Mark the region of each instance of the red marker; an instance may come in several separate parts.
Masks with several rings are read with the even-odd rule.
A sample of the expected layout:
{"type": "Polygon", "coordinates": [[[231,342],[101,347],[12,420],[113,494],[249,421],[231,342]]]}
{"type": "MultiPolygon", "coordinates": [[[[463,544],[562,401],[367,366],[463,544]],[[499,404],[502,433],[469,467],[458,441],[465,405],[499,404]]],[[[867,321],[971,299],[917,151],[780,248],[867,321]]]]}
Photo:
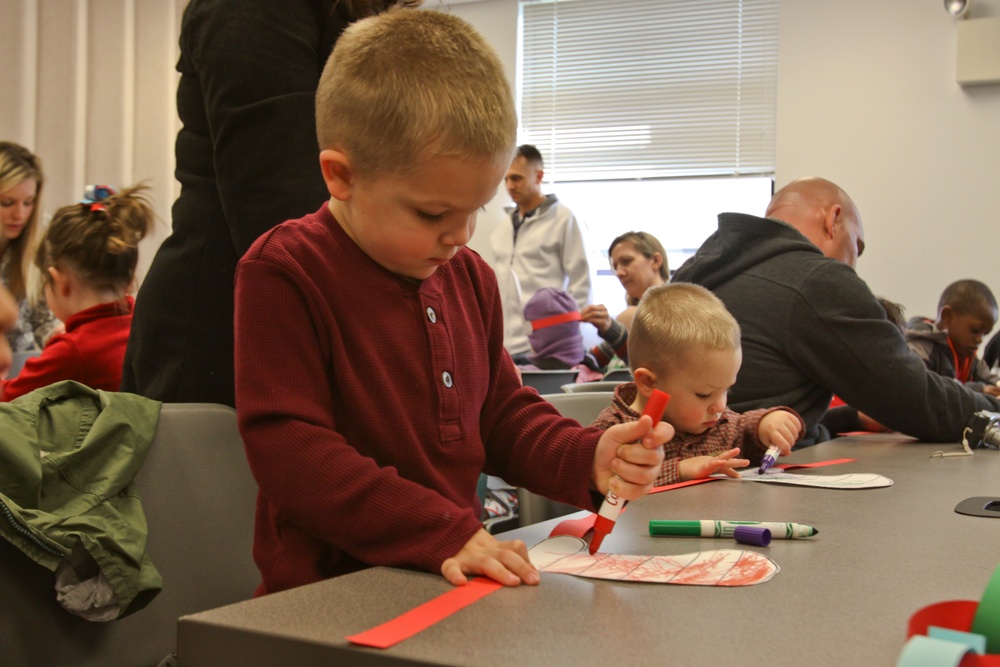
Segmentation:
{"type": "MultiPolygon", "coordinates": [[[[597,551],[604,539],[612,530],[625,502],[614,493],[609,491],[597,515],[594,526],[594,534],[589,547],[589,552],[592,556],[597,551]]],[[[670,397],[669,395],[654,388],[652,393],[641,415],[648,415],[652,418],[654,427],[660,420],[670,397]]]]}

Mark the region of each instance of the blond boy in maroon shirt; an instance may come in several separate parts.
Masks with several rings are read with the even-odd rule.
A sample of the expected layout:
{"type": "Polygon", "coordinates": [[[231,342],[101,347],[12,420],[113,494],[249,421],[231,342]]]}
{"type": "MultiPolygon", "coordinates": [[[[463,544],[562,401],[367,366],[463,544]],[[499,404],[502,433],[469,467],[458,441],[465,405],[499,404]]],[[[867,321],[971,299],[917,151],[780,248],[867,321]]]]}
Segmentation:
{"type": "Polygon", "coordinates": [[[398,10],[356,23],[342,35],[323,73],[316,98],[320,164],[331,198],[315,214],[281,224],[256,241],[239,265],[236,288],[236,401],[241,432],[259,488],[254,556],[263,576],[260,595],[374,565],[417,568],[440,573],[452,584],[465,584],[468,575],[485,575],[507,585],[540,582],[521,541],[500,542],[482,527],[475,489],[480,472],[496,475],[515,485],[590,509],[610,490],[632,500],[651,489],[672,429],[647,419],[601,432],[564,419],[532,389],[520,386],[513,363],[503,348],[502,312],[494,272],[466,246],[474,231],[478,210],[492,199],[514,152],[517,116],[499,59],[478,33],[460,18],[434,11],[398,10]]]}

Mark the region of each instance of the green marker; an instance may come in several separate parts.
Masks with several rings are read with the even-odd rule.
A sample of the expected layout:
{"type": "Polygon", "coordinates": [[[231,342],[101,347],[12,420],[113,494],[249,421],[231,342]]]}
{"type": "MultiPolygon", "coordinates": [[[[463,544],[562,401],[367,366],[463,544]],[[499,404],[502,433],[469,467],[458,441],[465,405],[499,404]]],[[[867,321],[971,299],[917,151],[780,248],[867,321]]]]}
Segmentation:
{"type": "Polygon", "coordinates": [[[818,530],[808,525],[793,523],[741,521],[691,520],[686,521],[662,520],[651,520],[649,524],[649,535],[691,536],[700,537],[733,538],[736,527],[743,526],[751,526],[768,529],[774,539],[796,539],[807,538],[817,534],[818,530]]]}

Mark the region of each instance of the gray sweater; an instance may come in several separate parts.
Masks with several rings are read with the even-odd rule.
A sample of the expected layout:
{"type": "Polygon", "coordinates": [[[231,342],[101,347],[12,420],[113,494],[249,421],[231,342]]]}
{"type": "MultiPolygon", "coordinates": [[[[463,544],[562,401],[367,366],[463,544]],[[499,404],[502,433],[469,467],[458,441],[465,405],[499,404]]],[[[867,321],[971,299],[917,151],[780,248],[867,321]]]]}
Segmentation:
{"type": "Polygon", "coordinates": [[[834,394],[884,425],[923,440],[959,442],[968,417],[978,410],[1000,411],[1000,402],[928,371],[892,323],[864,281],[847,265],[829,258],[793,227],[780,221],[742,214],[724,213],[719,215],[719,228],[675,274],[673,281],[698,283],[713,291],[734,315],[742,327],[743,365],[730,397],[730,406],[738,412],[778,405],[789,406],[802,416],[808,428],[803,444],[824,438],[818,425],[834,394]]]}

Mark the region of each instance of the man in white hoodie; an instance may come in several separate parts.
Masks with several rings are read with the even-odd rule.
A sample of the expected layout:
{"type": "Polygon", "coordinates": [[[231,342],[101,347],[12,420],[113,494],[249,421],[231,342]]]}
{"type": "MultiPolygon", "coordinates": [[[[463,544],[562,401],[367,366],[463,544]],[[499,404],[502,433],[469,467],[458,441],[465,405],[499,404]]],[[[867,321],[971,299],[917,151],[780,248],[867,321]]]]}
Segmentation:
{"type": "Polygon", "coordinates": [[[504,309],[505,347],[518,364],[528,363],[526,357],[532,352],[528,339],[527,325],[523,315],[524,306],[537,290],[544,287],[563,289],[570,293],[581,309],[591,301],[591,279],[581,225],[571,210],[560,203],[554,194],[544,195],[541,188],[544,171],[543,158],[535,146],[525,144],[520,147],[505,176],[505,184],[514,205],[505,209],[510,216],[492,233],[491,242],[496,258],[494,267],[504,309]]]}

